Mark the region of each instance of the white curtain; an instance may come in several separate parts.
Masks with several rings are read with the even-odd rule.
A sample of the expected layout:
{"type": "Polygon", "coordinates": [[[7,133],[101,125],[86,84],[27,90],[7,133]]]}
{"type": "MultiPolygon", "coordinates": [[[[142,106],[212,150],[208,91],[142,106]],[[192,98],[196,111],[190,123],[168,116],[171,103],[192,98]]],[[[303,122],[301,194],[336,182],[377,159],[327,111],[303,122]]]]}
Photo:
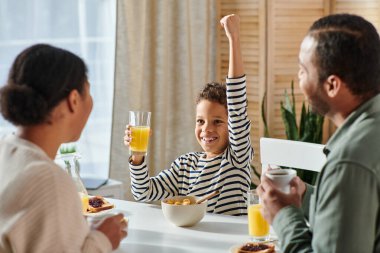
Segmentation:
{"type": "Polygon", "coordinates": [[[111,151],[111,177],[123,181],[127,199],[132,200],[130,189],[130,178],[128,166],[128,149],[122,145],[125,126],[128,122],[128,110],[143,110],[152,112],[152,134],[148,158],[151,176],[158,174],[161,170],[170,168],[171,162],[181,154],[200,149],[194,136],[195,116],[195,97],[202,86],[206,83],[216,80],[216,36],[219,25],[215,0],[118,0],[115,86],[111,151]]]}

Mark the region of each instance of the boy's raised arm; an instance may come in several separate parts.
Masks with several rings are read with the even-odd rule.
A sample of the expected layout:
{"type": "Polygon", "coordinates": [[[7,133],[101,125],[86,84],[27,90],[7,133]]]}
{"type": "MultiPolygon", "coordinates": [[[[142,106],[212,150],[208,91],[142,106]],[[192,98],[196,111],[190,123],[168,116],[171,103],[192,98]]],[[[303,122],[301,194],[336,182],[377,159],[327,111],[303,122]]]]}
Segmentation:
{"type": "Polygon", "coordinates": [[[223,17],[220,22],[225,31],[227,37],[229,41],[229,63],[228,78],[233,78],[240,77],[244,75],[244,71],[241,53],[240,44],[240,17],[234,14],[223,17]]]}

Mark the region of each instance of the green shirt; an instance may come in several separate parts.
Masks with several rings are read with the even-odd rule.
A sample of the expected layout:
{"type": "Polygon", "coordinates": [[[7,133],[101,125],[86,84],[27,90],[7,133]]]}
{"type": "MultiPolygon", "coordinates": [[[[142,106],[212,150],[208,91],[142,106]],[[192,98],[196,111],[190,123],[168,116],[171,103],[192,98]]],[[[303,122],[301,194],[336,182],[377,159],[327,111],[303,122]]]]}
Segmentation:
{"type": "Polygon", "coordinates": [[[314,192],[312,187],[308,186],[303,202],[303,208],[298,208],[291,206],[285,207],[276,215],[272,225],[280,239],[282,252],[314,252],[371,253],[380,252],[380,214],[379,210],[380,192],[380,94],[362,104],[358,109],[351,113],[344,123],[330,139],[325,148],[327,160],[317,180],[314,192]],[[306,224],[308,219],[310,227],[306,224]]]}

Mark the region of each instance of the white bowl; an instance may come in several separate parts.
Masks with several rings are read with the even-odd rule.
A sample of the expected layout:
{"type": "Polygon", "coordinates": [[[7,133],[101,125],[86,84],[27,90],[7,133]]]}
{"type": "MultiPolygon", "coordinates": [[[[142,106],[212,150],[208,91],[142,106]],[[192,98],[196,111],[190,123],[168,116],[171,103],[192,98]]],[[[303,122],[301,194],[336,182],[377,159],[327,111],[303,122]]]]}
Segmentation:
{"type": "Polygon", "coordinates": [[[192,196],[179,196],[175,197],[172,197],[165,199],[161,202],[162,209],[164,216],[168,221],[177,226],[181,226],[185,227],[192,226],[198,223],[204,216],[206,212],[207,206],[207,200],[199,204],[195,204],[196,199],[192,196]],[[191,200],[191,205],[182,205],[168,204],[167,202],[168,200],[181,201],[186,198],[191,200]]]}

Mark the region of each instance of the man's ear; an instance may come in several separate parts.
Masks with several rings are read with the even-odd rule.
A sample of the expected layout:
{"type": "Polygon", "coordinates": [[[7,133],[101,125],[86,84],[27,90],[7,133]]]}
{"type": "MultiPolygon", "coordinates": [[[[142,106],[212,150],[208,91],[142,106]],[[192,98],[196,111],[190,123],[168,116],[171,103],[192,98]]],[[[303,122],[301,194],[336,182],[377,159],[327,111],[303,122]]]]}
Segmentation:
{"type": "Polygon", "coordinates": [[[75,90],[72,90],[66,98],[69,111],[70,112],[75,112],[79,102],[80,96],[78,91],[74,89],[75,90]]]}
{"type": "Polygon", "coordinates": [[[324,84],[324,88],[325,90],[327,95],[331,98],[332,98],[336,97],[339,92],[342,88],[343,83],[342,82],[342,81],[338,76],[334,75],[330,75],[324,84]]]}

